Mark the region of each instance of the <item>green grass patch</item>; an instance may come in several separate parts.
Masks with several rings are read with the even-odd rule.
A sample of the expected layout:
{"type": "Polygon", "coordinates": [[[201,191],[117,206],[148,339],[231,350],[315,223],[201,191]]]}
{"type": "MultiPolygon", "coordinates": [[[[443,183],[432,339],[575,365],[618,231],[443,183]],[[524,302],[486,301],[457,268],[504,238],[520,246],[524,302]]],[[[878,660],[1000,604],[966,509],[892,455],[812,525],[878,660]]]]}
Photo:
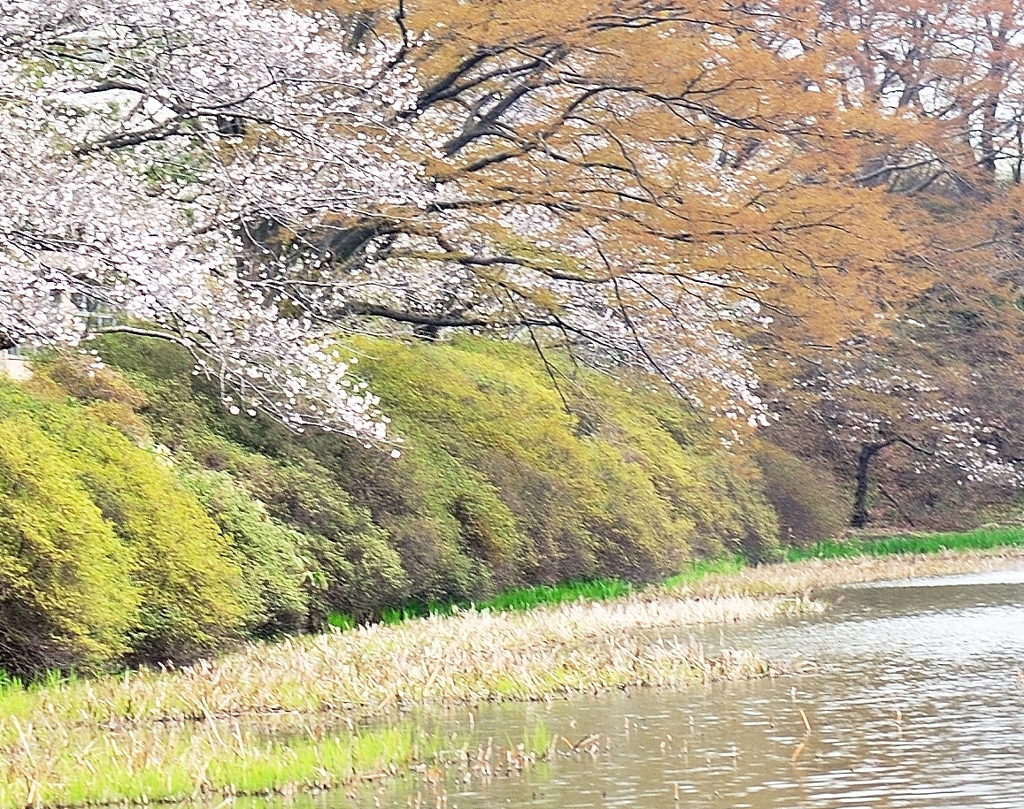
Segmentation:
{"type": "Polygon", "coordinates": [[[863,556],[879,556],[905,554],[928,554],[946,551],[986,550],[1004,547],[1024,547],[1024,528],[1015,527],[977,529],[973,531],[914,535],[915,534],[844,540],[824,540],[802,548],[788,548],[785,552],[786,561],[793,562],[808,559],[830,559],[863,556]]]}
{"type": "Polygon", "coordinates": [[[346,631],[353,628],[356,624],[354,617],[346,613],[329,613],[327,620],[328,625],[339,631],[346,631]]]}
{"type": "Polygon", "coordinates": [[[746,564],[744,557],[737,555],[729,557],[710,560],[701,560],[692,562],[681,572],[663,582],[663,586],[671,589],[687,585],[691,585],[710,575],[724,575],[735,574],[741,571],[746,564]]]}
{"type": "MultiPolygon", "coordinates": [[[[308,725],[283,738],[242,729],[238,724],[219,720],[188,728],[144,726],[129,733],[109,733],[100,728],[60,728],[54,737],[73,742],[71,746],[56,742],[25,750],[10,763],[7,779],[0,781],[0,809],[20,809],[28,805],[77,806],[109,804],[177,803],[239,795],[287,795],[314,790],[337,789],[403,770],[414,764],[442,763],[465,756],[465,750],[491,744],[472,733],[458,740],[462,748],[440,728],[411,722],[353,732],[327,725],[308,725]]],[[[552,745],[551,733],[540,723],[524,731],[522,745],[508,743],[508,756],[546,757],[552,745]]],[[[495,751],[497,761],[506,761],[505,751],[498,746],[495,751]]]]}
{"type": "MultiPolygon", "coordinates": [[[[541,585],[507,590],[488,600],[476,602],[433,603],[424,605],[415,603],[396,608],[383,610],[379,622],[389,625],[400,623],[406,620],[433,615],[450,614],[454,608],[484,610],[499,612],[522,611],[545,606],[551,606],[583,600],[596,602],[617,599],[642,591],[645,587],[614,578],[604,578],[592,580],[568,582],[555,585],[541,585]]],[[[693,584],[710,575],[725,575],[737,573],[745,566],[745,560],[741,555],[726,558],[691,562],[679,573],[653,586],[672,588],[693,584]]],[[[353,627],[356,623],[351,615],[333,612],[328,618],[328,623],[336,629],[344,631],[353,627]]]]}
{"type": "Polygon", "coordinates": [[[589,581],[569,582],[552,586],[544,585],[515,589],[499,594],[495,598],[476,604],[477,609],[489,609],[493,611],[519,611],[541,606],[549,606],[581,600],[594,601],[603,601],[625,596],[636,590],[630,583],[617,579],[605,578],[589,581]]]}
{"type": "MultiPolygon", "coordinates": [[[[413,602],[397,608],[386,608],[380,613],[379,623],[391,625],[415,618],[452,613],[453,609],[464,609],[489,610],[497,612],[522,611],[542,606],[550,606],[582,600],[591,601],[605,601],[625,596],[639,589],[635,586],[622,580],[605,578],[585,581],[568,582],[555,585],[540,585],[507,590],[488,600],[473,602],[462,600],[454,602],[421,604],[413,602]]],[[[328,617],[328,625],[343,631],[352,628],[356,623],[351,615],[340,613],[331,613],[328,617]]]]}

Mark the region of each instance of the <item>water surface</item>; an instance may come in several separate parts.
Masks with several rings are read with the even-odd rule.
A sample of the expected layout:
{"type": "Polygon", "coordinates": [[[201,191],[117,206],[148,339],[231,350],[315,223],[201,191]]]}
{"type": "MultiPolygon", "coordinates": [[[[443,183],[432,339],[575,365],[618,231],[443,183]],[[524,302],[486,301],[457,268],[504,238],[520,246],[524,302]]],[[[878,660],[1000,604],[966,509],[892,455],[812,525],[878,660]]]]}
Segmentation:
{"type": "MultiPolygon", "coordinates": [[[[845,588],[832,593],[833,608],[822,615],[711,630],[702,639],[710,646],[750,647],[780,661],[799,654],[819,663],[816,675],[716,685],[687,691],[645,690],[542,704],[486,707],[474,717],[477,736],[515,743],[538,722],[572,744],[589,735],[600,736],[593,753],[562,755],[522,774],[428,784],[424,778],[407,778],[383,791],[360,791],[354,805],[412,806],[474,809],[495,806],[685,808],[878,807],[1015,807],[1024,803],[1024,571],[1001,572],[845,588]]],[[[342,794],[318,798],[320,807],[353,806],[342,794]]],[[[468,714],[451,715],[452,732],[467,730],[468,714]]]]}

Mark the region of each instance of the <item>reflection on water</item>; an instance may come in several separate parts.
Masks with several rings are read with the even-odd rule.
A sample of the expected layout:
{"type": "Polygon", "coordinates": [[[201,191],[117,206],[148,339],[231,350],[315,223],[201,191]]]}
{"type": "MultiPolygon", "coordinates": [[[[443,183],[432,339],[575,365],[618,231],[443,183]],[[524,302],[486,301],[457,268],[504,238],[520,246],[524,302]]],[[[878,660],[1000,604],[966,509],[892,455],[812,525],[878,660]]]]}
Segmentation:
{"type": "MultiPolygon", "coordinates": [[[[476,716],[477,732],[514,740],[541,719],[551,734],[565,735],[571,744],[594,733],[603,737],[594,754],[558,756],[548,765],[517,776],[449,782],[431,792],[423,781],[408,779],[380,794],[360,793],[357,805],[407,806],[476,808],[501,806],[572,807],[752,807],[1015,807],[1024,804],[1024,627],[1024,570],[842,589],[833,593],[834,609],[823,615],[730,629],[722,639],[717,628],[705,640],[709,646],[753,647],[778,660],[801,654],[820,663],[819,673],[804,677],[719,685],[685,692],[649,690],[540,705],[494,706],[476,716]]],[[[316,800],[320,807],[351,805],[343,795],[316,800]]]]}

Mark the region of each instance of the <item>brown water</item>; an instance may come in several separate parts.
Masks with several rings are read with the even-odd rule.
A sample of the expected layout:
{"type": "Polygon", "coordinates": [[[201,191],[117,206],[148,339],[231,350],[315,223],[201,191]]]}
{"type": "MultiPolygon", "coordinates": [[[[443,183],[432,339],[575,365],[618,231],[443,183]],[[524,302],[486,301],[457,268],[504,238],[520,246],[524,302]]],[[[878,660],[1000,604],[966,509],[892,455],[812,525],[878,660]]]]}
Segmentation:
{"type": "MultiPolygon", "coordinates": [[[[703,638],[709,646],[752,647],[777,660],[800,654],[819,663],[818,674],[727,684],[680,692],[649,690],[541,704],[484,707],[475,718],[475,737],[515,742],[538,723],[574,744],[585,736],[600,735],[595,753],[561,755],[522,774],[463,781],[451,775],[439,785],[408,777],[382,791],[363,790],[353,802],[341,795],[320,797],[317,806],[413,806],[470,809],[499,806],[685,808],[878,807],[1024,807],[1024,629],[1024,571],[1005,572],[842,589],[833,593],[834,608],[823,615],[712,631],[703,638]]],[[[450,719],[452,730],[467,730],[467,714],[450,719]]]]}

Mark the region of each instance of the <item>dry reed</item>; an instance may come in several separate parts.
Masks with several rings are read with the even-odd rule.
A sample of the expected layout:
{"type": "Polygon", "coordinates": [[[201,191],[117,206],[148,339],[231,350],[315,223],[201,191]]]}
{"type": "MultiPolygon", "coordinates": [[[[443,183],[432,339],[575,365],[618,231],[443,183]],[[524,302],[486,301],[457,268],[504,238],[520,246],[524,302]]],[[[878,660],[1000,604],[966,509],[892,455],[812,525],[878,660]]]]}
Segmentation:
{"type": "Polygon", "coordinates": [[[905,554],[886,556],[865,556],[835,559],[810,559],[798,562],[745,568],[734,574],[712,574],[691,585],[682,585],[669,591],[681,597],[713,596],[725,593],[736,596],[758,597],[784,595],[808,598],[812,593],[840,585],[990,571],[1024,566],[1024,548],[1004,548],[992,550],[950,551],[928,554],[905,554]]]}
{"type": "MultiPolygon", "coordinates": [[[[94,680],[73,680],[27,690],[0,689],[0,809],[129,801],[140,803],[225,795],[332,788],[366,777],[384,776],[412,763],[438,756],[437,740],[407,724],[356,732],[359,721],[392,719],[408,708],[451,706],[493,700],[537,700],[565,694],[646,685],[675,687],[713,680],[771,675],[779,669],[753,653],[725,651],[710,657],[700,646],[643,638],[640,633],[702,624],[727,623],[821,609],[808,593],[837,584],[993,569],[1024,564],[1024,551],[834,560],[819,560],[743,570],[739,575],[717,576],[674,590],[655,588],[618,601],[568,604],[521,613],[463,611],[386,626],[361,627],[351,631],[248,646],[235,654],[174,671],[143,670],[94,680]]],[[[543,754],[543,743],[506,751],[518,761],[543,754]]]]}
{"type": "Polygon", "coordinates": [[[821,608],[807,599],[778,596],[767,598],[725,595],[684,600],[664,592],[599,603],[579,603],[518,613],[460,611],[448,616],[431,616],[391,626],[371,625],[348,631],[247,646],[238,653],[173,671],[142,670],[96,680],[73,680],[43,689],[0,697],[0,708],[26,719],[41,712],[75,724],[121,725],[155,721],[181,721],[287,713],[312,715],[335,712],[366,718],[390,714],[405,708],[510,699],[540,699],[570,692],[649,683],[668,684],[726,676],[746,676],[750,662],[742,656],[713,660],[687,645],[642,643],[628,638],[632,632],[755,619],[821,608]]]}
{"type": "Polygon", "coordinates": [[[362,627],[352,631],[249,646],[237,654],[174,671],[147,670],[94,680],[74,680],[26,691],[8,689],[0,698],[0,807],[63,806],[123,801],[152,802],[202,796],[329,788],[422,759],[427,745],[412,738],[413,731],[385,727],[363,734],[348,732],[363,718],[394,716],[405,709],[509,699],[530,700],[630,686],[678,686],[714,680],[772,675],[778,670],[754,653],[725,651],[709,656],[700,646],[638,637],[636,631],[762,618],[816,607],[803,599],[730,597],[681,599],[665,594],[605,603],[574,604],[522,613],[461,612],[410,621],[399,625],[362,627]],[[253,727],[253,721],[276,722],[276,727],[253,727]]]}

